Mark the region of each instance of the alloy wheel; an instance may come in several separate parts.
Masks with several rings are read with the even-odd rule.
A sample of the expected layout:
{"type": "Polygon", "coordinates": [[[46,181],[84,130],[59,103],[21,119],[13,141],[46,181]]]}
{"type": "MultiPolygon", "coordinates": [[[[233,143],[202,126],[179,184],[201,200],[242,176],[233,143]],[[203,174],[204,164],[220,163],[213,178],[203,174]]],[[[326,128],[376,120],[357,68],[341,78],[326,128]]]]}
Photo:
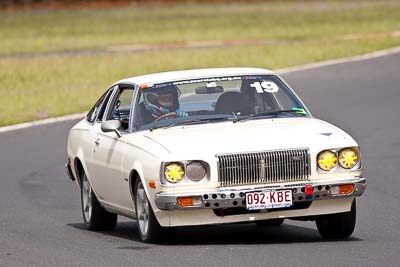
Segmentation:
{"type": "Polygon", "coordinates": [[[87,222],[89,222],[92,214],[92,188],[88,180],[86,175],[84,175],[82,183],[82,189],[83,211],[86,223],[87,222]]]}
{"type": "Polygon", "coordinates": [[[139,231],[140,230],[142,235],[144,236],[146,235],[149,228],[149,216],[150,212],[149,207],[149,203],[144,189],[142,183],[139,183],[138,185],[136,197],[137,209],[137,219],[139,227],[139,231]]]}

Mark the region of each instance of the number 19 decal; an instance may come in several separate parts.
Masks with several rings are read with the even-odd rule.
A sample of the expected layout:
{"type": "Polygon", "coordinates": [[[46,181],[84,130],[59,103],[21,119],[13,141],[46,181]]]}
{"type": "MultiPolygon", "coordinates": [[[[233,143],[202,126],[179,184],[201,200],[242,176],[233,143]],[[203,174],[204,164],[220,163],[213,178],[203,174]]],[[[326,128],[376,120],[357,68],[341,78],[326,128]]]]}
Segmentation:
{"type": "Polygon", "coordinates": [[[266,92],[270,93],[274,93],[278,92],[279,88],[274,82],[270,81],[265,81],[261,82],[255,82],[249,85],[252,87],[256,89],[257,93],[262,93],[266,92]]]}

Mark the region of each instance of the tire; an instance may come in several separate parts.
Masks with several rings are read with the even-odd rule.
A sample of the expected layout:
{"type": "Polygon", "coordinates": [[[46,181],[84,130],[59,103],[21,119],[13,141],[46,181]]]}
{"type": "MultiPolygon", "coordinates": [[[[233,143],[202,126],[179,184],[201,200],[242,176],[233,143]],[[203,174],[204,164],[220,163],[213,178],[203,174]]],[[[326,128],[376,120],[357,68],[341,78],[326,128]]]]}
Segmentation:
{"type": "Polygon", "coordinates": [[[115,229],[117,223],[117,219],[118,215],[107,211],[100,204],[96,196],[93,191],[89,181],[86,174],[84,172],[82,176],[81,189],[81,203],[83,218],[86,226],[88,230],[97,231],[110,231],[115,229]]]}
{"type": "Polygon", "coordinates": [[[140,179],[137,179],[135,186],[135,205],[137,220],[137,224],[138,230],[141,240],[145,243],[154,243],[160,241],[165,231],[163,227],[161,227],[156,218],[150,204],[145,191],[142,183],[140,179]]]}
{"type": "Polygon", "coordinates": [[[281,225],[284,221],[286,219],[270,219],[268,220],[256,221],[256,225],[260,227],[277,227],[281,225]]]}
{"type": "Polygon", "coordinates": [[[351,207],[351,211],[349,212],[334,214],[321,216],[316,219],[316,225],[321,236],[326,239],[343,239],[351,236],[355,228],[356,220],[356,200],[354,199],[351,207]]]}

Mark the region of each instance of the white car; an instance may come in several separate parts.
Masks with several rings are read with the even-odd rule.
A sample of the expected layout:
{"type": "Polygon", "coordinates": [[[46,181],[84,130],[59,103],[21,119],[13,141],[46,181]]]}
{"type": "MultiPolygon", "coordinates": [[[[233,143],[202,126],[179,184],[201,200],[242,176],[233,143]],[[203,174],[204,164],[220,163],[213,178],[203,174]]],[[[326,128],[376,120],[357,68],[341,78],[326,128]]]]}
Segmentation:
{"type": "Polygon", "coordinates": [[[276,74],[268,70],[255,68],[219,68],[169,72],[139,76],[118,81],[103,94],[84,119],[71,128],[68,140],[68,160],[66,167],[69,177],[80,186],[83,217],[89,230],[111,230],[115,228],[118,214],[137,220],[140,237],[145,242],[155,242],[170,229],[180,226],[204,225],[243,222],[254,222],[258,226],[279,226],[285,219],[302,220],[315,220],[322,238],[346,238],[352,234],[356,223],[356,208],[355,197],[363,195],[367,181],[361,174],[361,157],[358,143],[341,129],[313,117],[305,106],[288,85],[276,74]]]}

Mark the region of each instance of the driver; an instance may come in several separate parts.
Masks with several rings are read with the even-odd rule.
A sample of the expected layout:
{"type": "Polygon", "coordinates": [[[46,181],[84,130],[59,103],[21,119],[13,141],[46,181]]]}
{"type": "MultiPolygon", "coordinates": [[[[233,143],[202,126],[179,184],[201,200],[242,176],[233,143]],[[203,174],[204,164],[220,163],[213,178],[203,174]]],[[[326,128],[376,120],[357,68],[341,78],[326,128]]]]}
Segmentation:
{"type": "Polygon", "coordinates": [[[171,113],[176,113],[176,117],[187,117],[188,113],[183,110],[179,109],[179,103],[178,99],[180,95],[181,91],[175,86],[169,86],[171,87],[161,88],[155,91],[150,91],[144,92],[144,103],[145,107],[150,114],[156,119],[164,115],[171,113]]]}

